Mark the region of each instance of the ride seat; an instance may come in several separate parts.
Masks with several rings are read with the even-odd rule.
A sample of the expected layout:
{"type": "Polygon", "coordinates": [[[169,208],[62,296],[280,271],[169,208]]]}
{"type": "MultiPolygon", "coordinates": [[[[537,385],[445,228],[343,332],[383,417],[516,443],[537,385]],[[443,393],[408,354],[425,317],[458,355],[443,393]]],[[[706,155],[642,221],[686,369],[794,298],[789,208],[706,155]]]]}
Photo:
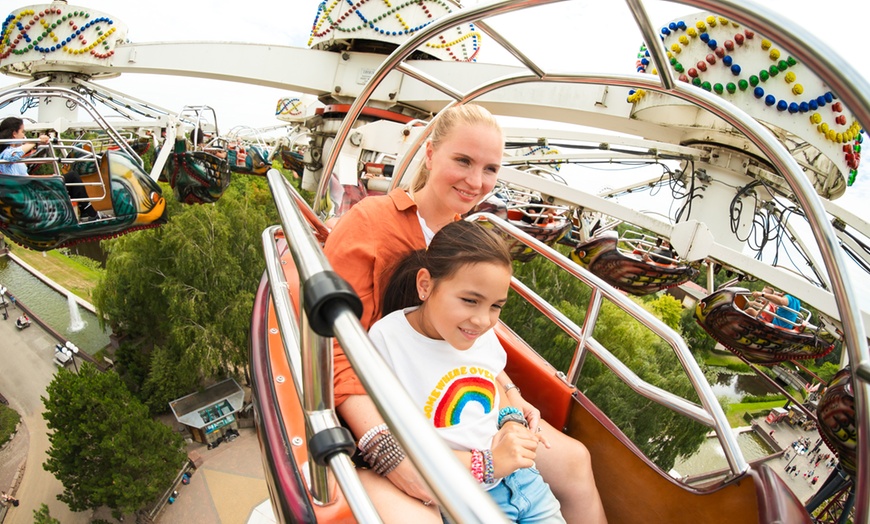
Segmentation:
{"type": "Polygon", "coordinates": [[[86,183],[93,183],[100,182],[103,186],[95,185],[91,185],[85,186],[88,196],[97,200],[91,201],[91,205],[96,211],[103,212],[109,212],[113,211],[113,206],[111,196],[111,182],[109,162],[109,152],[107,151],[102,155],[99,165],[99,171],[94,171],[87,173],[80,173],[82,181],[86,183]]]}

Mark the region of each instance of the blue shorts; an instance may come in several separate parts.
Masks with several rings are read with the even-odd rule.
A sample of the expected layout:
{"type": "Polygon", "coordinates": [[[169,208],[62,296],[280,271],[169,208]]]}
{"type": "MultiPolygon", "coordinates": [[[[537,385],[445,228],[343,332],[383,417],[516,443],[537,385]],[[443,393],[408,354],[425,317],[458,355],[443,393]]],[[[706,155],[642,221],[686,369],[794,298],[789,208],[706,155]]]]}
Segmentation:
{"type": "Polygon", "coordinates": [[[502,479],[500,483],[488,492],[511,521],[519,523],[566,523],[560,512],[560,504],[537,470],[532,468],[518,470],[502,479]]]}

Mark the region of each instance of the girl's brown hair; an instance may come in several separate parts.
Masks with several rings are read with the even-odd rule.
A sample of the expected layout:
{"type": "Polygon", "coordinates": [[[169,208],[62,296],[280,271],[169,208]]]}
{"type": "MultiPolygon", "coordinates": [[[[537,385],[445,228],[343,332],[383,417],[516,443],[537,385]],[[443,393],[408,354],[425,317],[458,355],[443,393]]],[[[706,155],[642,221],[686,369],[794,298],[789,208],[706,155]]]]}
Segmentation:
{"type": "Polygon", "coordinates": [[[420,269],[427,269],[434,281],[452,276],[463,266],[478,263],[488,263],[501,264],[511,269],[512,258],[503,239],[490,229],[476,223],[461,220],[448,224],[436,233],[427,249],[412,252],[397,264],[386,286],[382,304],[382,310],[384,316],[394,311],[421,304],[416,287],[416,276],[420,269]]]}
{"type": "MultiPolygon", "coordinates": [[[[501,127],[491,113],[481,106],[473,104],[452,106],[438,114],[431,124],[432,131],[428,140],[436,150],[444,139],[459,125],[483,125],[498,130],[499,134],[503,133],[501,127]]],[[[418,171],[410,185],[412,193],[420,190],[428,183],[429,171],[423,160],[418,171]]]]}

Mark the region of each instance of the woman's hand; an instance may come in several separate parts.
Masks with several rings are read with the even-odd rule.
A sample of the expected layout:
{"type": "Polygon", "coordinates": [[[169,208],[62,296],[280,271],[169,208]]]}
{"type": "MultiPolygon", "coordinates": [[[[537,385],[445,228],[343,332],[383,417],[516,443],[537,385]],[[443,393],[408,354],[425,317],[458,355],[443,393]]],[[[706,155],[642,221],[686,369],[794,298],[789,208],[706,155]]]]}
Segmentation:
{"type": "MultiPolygon", "coordinates": [[[[408,495],[421,501],[421,502],[434,501],[435,497],[429,490],[419,473],[413,465],[409,458],[405,458],[391,473],[386,476],[395,486],[408,495]]],[[[432,502],[432,504],[437,504],[437,502],[432,502]]]]}
{"type": "Polygon", "coordinates": [[[524,399],[516,388],[512,388],[507,394],[509,404],[520,409],[530,429],[534,433],[536,433],[540,422],[540,411],[524,399]]]}
{"type": "Polygon", "coordinates": [[[536,454],[538,443],[538,438],[528,429],[517,423],[509,422],[504,425],[493,438],[492,447],[494,478],[501,478],[511,474],[518,469],[533,467],[536,454]]]}

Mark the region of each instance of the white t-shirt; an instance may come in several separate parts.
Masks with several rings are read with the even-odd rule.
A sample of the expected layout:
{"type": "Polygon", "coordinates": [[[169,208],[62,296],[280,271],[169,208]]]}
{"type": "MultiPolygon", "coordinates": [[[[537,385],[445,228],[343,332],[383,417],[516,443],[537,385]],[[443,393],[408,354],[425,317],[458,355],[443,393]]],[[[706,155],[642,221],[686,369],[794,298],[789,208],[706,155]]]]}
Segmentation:
{"type": "Polygon", "coordinates": [[[409,308],[391,313],[374,324],[369,332],[371,340],[403,385],[411,398],[452,449],[463,451],[474,449],[490,449],[493,436],[497,433],[497,419],[499,408],[499,396],[496,378],[506,365],[506,354],[492,329],[477,339],[471,348],[464,351],[456,349],[443,340],[433,340],[417,332],[408,322],[405,314],[416,308],[409,308]]]}

